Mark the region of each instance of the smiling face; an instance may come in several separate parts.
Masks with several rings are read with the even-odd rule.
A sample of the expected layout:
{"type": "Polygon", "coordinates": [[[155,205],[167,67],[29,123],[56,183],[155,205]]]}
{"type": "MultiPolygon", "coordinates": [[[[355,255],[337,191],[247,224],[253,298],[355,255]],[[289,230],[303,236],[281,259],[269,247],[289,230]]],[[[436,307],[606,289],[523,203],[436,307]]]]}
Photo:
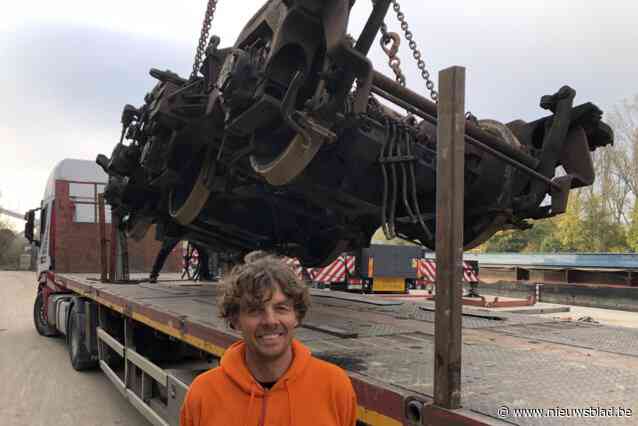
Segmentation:
{"type": "Polygon", "coordinates": [[[292,300],[282,292],[279,284],[273,284],[271,292],[266,291],[260,304],[242,304],[238,315],[234,322],[234,327],[241,332],[246,348],[247,353],[256,360],[271,363],[288,356],[291,354],[291,345],[295,328],[298,324],[298,319],[292,300]]]}

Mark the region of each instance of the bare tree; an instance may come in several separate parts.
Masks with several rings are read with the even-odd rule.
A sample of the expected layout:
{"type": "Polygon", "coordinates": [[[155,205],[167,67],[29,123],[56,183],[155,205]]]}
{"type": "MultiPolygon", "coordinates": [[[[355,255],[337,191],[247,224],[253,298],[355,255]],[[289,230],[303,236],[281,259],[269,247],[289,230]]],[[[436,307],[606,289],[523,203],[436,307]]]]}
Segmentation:
{"type": "Polygon", "coordinates": [[[627,223],[631,208],[632,190],[628,185],[626,177],[622,175],[619,165],[625,156],[624,146],[616,146],[614,147],[609,147],[605,150],[599,150],[593,154],[593,161],[596,174],[596,182],[592,187],[585,188],[581,191],[586,200],[596,197],[600,197],[602,204],[602,211],[606,213],[611,221],[615,223],[623,224],[627,223]]]}
{"type": "Polygon", "coordinates": [[[612,204],[616,209],[620,208],[624,224],[628,222],[631,209],[638,196],[638,94],[631,99],[626,99],[611,112],[607,118],[614,129],[615,135],[615,142],[613,148],[599,151],[604,152],[603,157],[608,157],[601,160],[597,167],[602,168],[596,172],[602,174],[601,188],[603,195],[611,193],[612,204]],[[607,178],[604,177],[607,172],[607,178]]]}

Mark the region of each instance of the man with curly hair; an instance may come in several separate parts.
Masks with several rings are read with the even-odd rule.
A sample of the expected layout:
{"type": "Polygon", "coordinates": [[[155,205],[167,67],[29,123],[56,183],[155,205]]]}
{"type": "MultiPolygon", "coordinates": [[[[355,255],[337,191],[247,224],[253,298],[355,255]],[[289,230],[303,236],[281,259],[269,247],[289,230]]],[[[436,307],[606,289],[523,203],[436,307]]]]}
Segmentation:
{"type": "Polygon", "coordinates": [[[315,358],[305,346],[294,338],[295,330],[301,323],[309,307],[308,288],[281,259],[263,254],[247,257],[245,264],[236,267],[223,282],[223,290],[219,300],[219,314],[231,328],[239,332],[243,338],[228,348],[221,359],[220,366],[197,377],[191,385],[182,407],[180,426],[234,425],[251,426],[272,425],[295,425],[355,426],[357,410],[356,397],[350,380],[345,372],[335,365],[315,358]]]}

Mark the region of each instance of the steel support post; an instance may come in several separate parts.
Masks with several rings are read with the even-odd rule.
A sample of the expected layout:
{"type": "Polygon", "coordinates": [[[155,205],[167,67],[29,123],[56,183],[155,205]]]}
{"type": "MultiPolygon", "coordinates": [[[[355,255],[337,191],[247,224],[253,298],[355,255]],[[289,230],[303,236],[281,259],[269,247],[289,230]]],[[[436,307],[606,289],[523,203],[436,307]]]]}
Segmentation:
{"type": "Polygon", "coordinates": [[[376,0],[373,10],[356,44],[356,49],[365,55],[367,55],[377,35],[389,8],[391,1],[389,0],[376,0]]]}
{"type": "Polygon", "coordinates": [[[463,265],[463,221],[465,129],[464,107],[465,99],[465,68],[454,66],[439,72],[439,93],[437,138],[436,241],[436,260],[437,264],[435,322],[434,400],[437,405],[450,409],[461,408],[461,360],[462,338],[461,334],[463,265]]]}
{"type": "Polygon", "coordinates": [[[138,391],[138,388],[135,383],[136,379],[136,366],[128,358],[126,352],[128,349],[135,351],[133,320],[129,318],[125,317],[124,320],[124,336],[125,356],[124,360],[125,368],[124,381],[126,388],[131,389],[138,391]]]}
{"type": "Polygon", "coordinates": [[[100,244],[99,248],[100,256],[101,275],[100,279],[102,283],[107,281],[107,251],[106,244],[107,246],[106,234],[105,207],[104,196],[100,193],[98,196],[98,214],[99,222],[100,244]]]}
{"type": "Polygon", "coordinates": [[[128,282],[130,278],[129,273],[129,264],[128,243],[126,233],[118,228],[117,234],[118,236],[118,260],[116,272],[117,277],[117,281],[128,282]]]}
{"type": "Polygon", "coordinates": [[[120,230],[121,218],[118,212],[112,210],[111,216],[112,220],[111,229],[111,256],[109,276],[109,280],[112,282],[125,282],[129,281],[128,254],[127,238],[125,233],[120,230]]]}

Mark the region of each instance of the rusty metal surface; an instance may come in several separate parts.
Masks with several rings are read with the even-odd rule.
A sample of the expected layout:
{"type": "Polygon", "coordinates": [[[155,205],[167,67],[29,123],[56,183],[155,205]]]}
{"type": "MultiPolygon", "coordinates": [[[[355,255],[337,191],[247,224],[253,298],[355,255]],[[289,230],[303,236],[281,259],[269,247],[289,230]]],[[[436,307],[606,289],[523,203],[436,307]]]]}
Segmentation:
{"type": "MultiPolygon", "coordinates": [[[[554,320],[547,318],[541,318],[530,315],[523,315],[507,312],[501,312],[495,313],[470,307],[463,307],[462,327],[465,329],[473,329],[499,327],[511,324],[524,324],[535,323],[554,322],[554,320]]],[[[383,314],[396,318],[416,320],[434,324],[434,303],[429,301],[418,302],[416,301],[411,301],[408,303],[404,303],[398,306],[384,307],[376,307],[372,309],[365,309],[366,312],[373,312],[383,314]]],[[[363,310],[363,306],[355,306],[347,307],[347,304],[341,304],[340,307],[359,311],[363,310]]],[[[332,306],[337,306],[333,302],[332,306]]]]}
{"type": "MultiPolygon", "coordinates": [[[[416,240],[433,249],[435,243],[431,230],[437,226],[435,210],[437,123],[436,105],[413,91],[382,76],[366,54],[381,29],[383,46],[390,50],[393,69],[398,71],[399,59],[386,40],[397,39],[383,24],[390,2],[431,96],[436,94],[406,18],[397,1],[377,0],[357,41],[347,33],[352,1],[270,0],[249,20],[236,41],[207,37],[215,1],[210,0],[190,80],[172,72],[150,69],[156,84],[138,107],[127,105],[123,108],[121,138],[109,157],[100,154],[97,161],[110,176],[104,195],[130,236],[143,237],[152,222],[158,224],[160,239],[179,238],[225,254],[235,261],[256,248],[298,258],[306,267],[328,264],[343,252],[365,248],[376,230],[381,226],[408,240],[416,240]],[[376,95],[385,94],[397,108],[387,108],[376,95]]],[[[466,144],[464,248],[480,244],[500,229],[527,228],[526,220],[550,217],[563,212],[569,189],[593,184],[590,151],[613,143],[613,131],[602,121],[602,111],[593,104],[573,105],[574,91],[565,85],[554,94],[541,97],[541,107],[552,113],[528,124],[520,120],[500,125],[500,132],[468,116],[462,144],[466,144]],[[540,204],[547,194],[552,196],[552,208],[540,204]],[[556,169],[562,165],[567,174],[556,178],[556,169]]]]}
{"type": "MultiPolygon", "coordinates": [[[[462,407],[499,418],[497,411],[499,407],[506,406],[510,408],[553,408],[557,406],[565,408],[608,407],[619,406],[638,409],[638,404],[634,396],[638,388],[638,372],[630,368],[596,365],[592,363],[565,359],[561,353],[543,353],[522,348],[511,348],[470,342],[466,341],[463,346],[462,383],[462,407]]],[[[375,337],[340,343],[346,348],[330,348],[329,344],[318,345],[313,342],[309,344],[319,356],[352,371],[423,394],[433,395],[433,343],[430,336],[406,334],[400,338],[375,337]]],[[[540,418],[506,416],[502,419],[521,425],[562,424],[582,424],[582,419],[540,418]]],[[[607,425],[611,419],[593,419],[592,424],[607,425]]],[[[613,419],[614,424],[631,424],[632,419],[613,419]]]]}
{"type": "MultiPolygon", "coordinates": [[[[572,324],[510,313],[485,315],[472,308],[464,308],[462,383],[462,408],[520,425],[536,425],[583,424],[601,425],[616,424],[634,424],[631,418],[580,418],[498,417],[498,408],[505,405],[511,408],[561,408],[614,407],[632,408],[638,414],[638,331],[587,324],[572,324]]],[[[357,338],[341,338],[331,334],[301,327],[298,331],[298,338],[311,348],[315,355],[340,365],[356,376],[388,389],[427,398],[433,395],[433,311],[423,311],[429,304],[405,301],[399,306],[376,306],[355,301],[314,297],[308,320],[360,334],[357,338]]],[[[180,320],[197,324],[216,336],[228,336],[227,345],[237,336],[216,317],[216,283],[195,284],[191,282],[165,281],[156,284],[128,285],[106,284],[87,280],[83,274],[69,277],[99,291],[102,296],[110,295],[148,309],[164,312],[163,322],[180,320]]]]}
{"type": "Polygon", "coordinates": [[[106,247],[107,243],[106,236],[105,208],[104,199],[104,194],[98,194],[98,210],[100,243],[99,242],[100,262],[100,268],[101,272],[100,279],[104,283],[107,279],[107,254],[106,247]]]}
{"type": "Polygon", "coordinates": [[[523,338],[601,351],[638,357],[638,330],[629,328],[606,326],[582,322],[565,321],[537,324],[522,324],[499,327],[493,331],[523,338]]]}

